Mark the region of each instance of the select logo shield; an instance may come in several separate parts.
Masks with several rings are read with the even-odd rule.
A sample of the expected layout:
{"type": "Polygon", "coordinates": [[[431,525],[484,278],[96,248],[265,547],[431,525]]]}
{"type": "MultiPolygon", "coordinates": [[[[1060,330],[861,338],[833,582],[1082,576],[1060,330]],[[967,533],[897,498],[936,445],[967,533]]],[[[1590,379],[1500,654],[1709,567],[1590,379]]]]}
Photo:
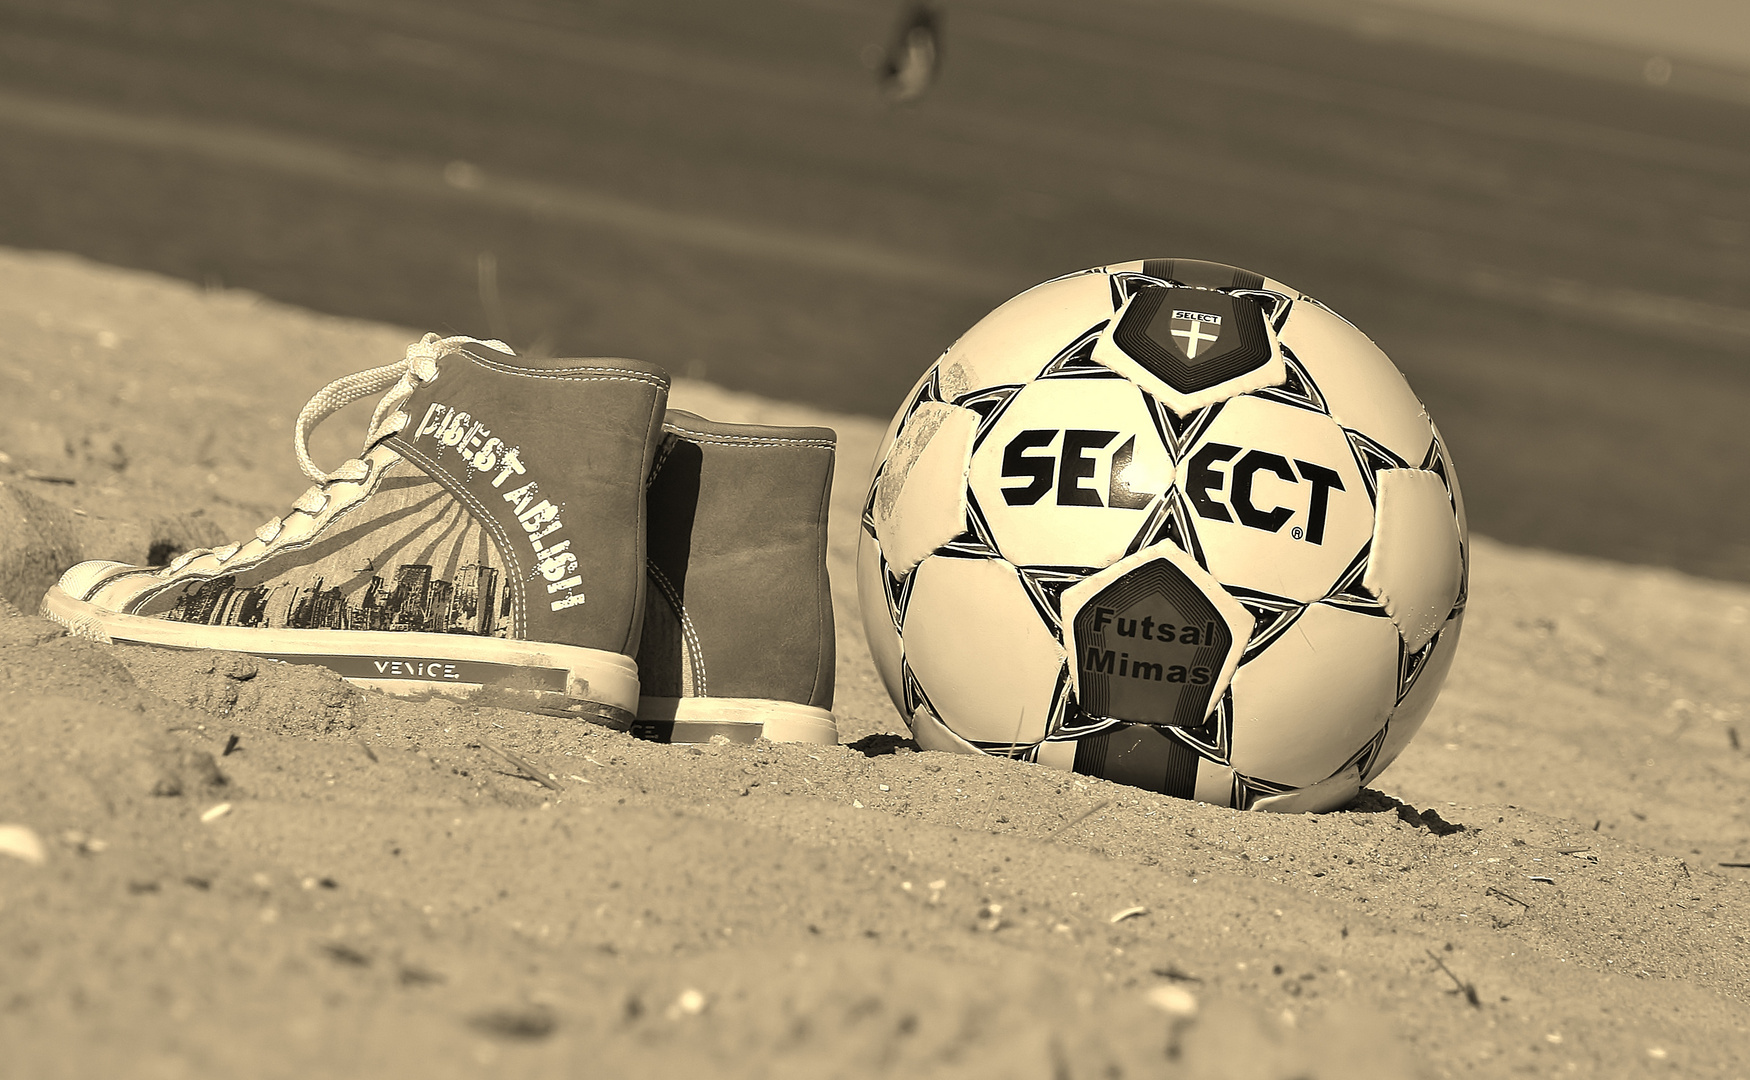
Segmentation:
{"type": "Polygon", "coordinates": [[[1209,290],[1156,286],[1143,289],[1131,301],[1113,334],[1115,342],[1149,371],[1183,393],[1205,390],[1260,368],[1272,358],[1273,352],[1261,307],[1252,299],[1209,290]]]}
{"type": "Polygon", "coordinates": [[[1252,627],[1252,617],[1171,542],[1138,552],[1065,592],[1063,605],[1077,699],[1083,716],[1154,726],[1193,727],[1202,724],[1229,681],[1252,627]]]}
{"type": "Polygon", "coordinates": [[[1206,352],[1208,346],[1220,343],[1222,316],[1193,310],[1173,309],[1169,324],[1169,333],[1176,339],[1188,360],[1195,360],[1199,353],[1206,352]]]}
{"type": "Polygon", "coordinates": [[[1254,298],[1209,289],[1149,284],[1132,293],[1111,327],[1095,345],[1093,360],[1133,379],[1180,416],[1240,393],[1280,384],[1286,377],[1286,367],[1264,310],[1254,298]]]}

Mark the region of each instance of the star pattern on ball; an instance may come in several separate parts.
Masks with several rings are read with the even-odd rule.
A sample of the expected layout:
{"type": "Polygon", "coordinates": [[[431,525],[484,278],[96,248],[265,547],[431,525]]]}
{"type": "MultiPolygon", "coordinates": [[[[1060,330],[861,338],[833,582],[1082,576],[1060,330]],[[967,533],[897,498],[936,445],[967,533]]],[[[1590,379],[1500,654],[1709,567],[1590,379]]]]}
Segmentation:
{"type": "MultiPolygon", "coordinates": [[[[890,475],[885,447],[862,521],[866,622],[893,643],[888,682],[922,746],[1012,757],[1241,808],[1318,810],[1348,798],[1399,753],[1425,717],[1451,660],[1469,588],[1462,501],[1446,447],[1377,347],[1321,304],[1249,271],[1193,260],[1151,260],[1056,278],[1001,307],[950,349],[908,395],[889,441],[906,444],[905,468],[951,488],[919,495],[959,507],[924,548],[901,537],[899,562],[889,561],[877,488],[913,483],[912,474],[890,475]],[[1201,716],[1165,725],[1085,712],[1076,692],[1079,657],[1068,627],[1066,595],[1111,566],[1170,549],[1241,612],[1233,672],[1201,716]],[[1189,408],[1167,403],[1098,352],[1127,306],[1149,289],[1227,295],[1262,311],[1281,374],[1189,408]],[[1401,538],[1425,521],[1433,485],[1458,525],[1456,591],[1429,590],[1401,538]],[[963,462],[919,441],[950,438],[967,440],[963,462]],[[1055,328],[1057,344],[1029,337],[1030,318],[1055,328]],[[1382,552],[1375,534],[1384,524],[1398,537],[1382,552]],[[981,642],[993,633],[1008,643],[995,653],[981,642]]],[[[1165,310],[1193,362],[1216,336],[1217,299],[1165,310]]],[[[1172,667],[1131,649],[1142,679],[1172,667]]]]}

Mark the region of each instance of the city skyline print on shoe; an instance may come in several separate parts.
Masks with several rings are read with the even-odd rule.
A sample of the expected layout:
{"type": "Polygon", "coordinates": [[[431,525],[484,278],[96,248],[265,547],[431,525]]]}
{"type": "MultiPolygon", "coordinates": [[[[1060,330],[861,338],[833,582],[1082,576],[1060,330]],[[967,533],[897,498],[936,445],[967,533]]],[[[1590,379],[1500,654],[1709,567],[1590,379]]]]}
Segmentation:
{"type": "Polygon", "coordinates": [[[483,528],[434,481],[388,469],[376,492],[378,516],[368,523],[373,553],[363,566],[357,565],[358,529],[341,529],[305,550],[309,558],[296,573],[279,574],[271,564],[184,585],[180,592],[166,590],[145,613],[155,613],[167,597],[175,600],[162,616],[179,622],[272,629],[319,629],[461,633],[502,638],[510,637],[512,589],[499,587],[507,571],[483,528]]]}
{"type": "Polygon", "coordinates": [[[110,641],[235,651],[329,667],[355,683],[405,695],[491,693],[496,703],[629,726],[638,704],[636,649],[643,604],[644,478],[654,452],[668,384],[662,369],[634,361],[521,359],[498,343],[427,335],[401,362],[338,380],[316,395],[299,417],[294,442],[300,464],[316,483],[286,515],[264,524],[249,541],[184,554],[163,568],[96,562],[76,565],[44,599],[43,612],[77,632],[110,641]],[[308,432],[348,402],[385,389],[360,457],[326,473],[307,457],[308,432]]]}

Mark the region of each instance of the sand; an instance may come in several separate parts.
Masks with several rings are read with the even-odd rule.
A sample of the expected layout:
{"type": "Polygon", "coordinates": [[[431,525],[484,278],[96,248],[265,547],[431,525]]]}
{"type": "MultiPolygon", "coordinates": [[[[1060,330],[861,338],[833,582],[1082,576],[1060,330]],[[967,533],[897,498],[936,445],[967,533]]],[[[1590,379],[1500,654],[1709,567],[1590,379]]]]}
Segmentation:
{"type": "MultiPolygon", "coordinates": [[[[0,1073],[11,1076],[723,1076],[1259,1077],[1750,1075],[1750,868],[1750,809],[1750,588],[1474,540],[1471,603],[1462,647],[1439,705],[1406,754],[1348,809],[1319,817],[1235,813],[1030,765],[917,751],[879,685],[855,615],[855,517],[881,425],[677,381],[672,402],[717,419],[827,423],[841,435],[832,550],[842,746],[658,746],[589,726],[493,708],[399,701],[354,689],[327,673],[220,654],[117,648],[68,637],[29,612],[59,566],[81,557],[127,558],[245,535],[303,490],[288,434],[298,407],[328,379],[395,359],[418,331],[337,319],[52,254],[0,255],[0,639],[0,1073]]],[[[356,406],[319,430],[314,452],[330,468],[354,451],[363,425],[356,406]]]]}

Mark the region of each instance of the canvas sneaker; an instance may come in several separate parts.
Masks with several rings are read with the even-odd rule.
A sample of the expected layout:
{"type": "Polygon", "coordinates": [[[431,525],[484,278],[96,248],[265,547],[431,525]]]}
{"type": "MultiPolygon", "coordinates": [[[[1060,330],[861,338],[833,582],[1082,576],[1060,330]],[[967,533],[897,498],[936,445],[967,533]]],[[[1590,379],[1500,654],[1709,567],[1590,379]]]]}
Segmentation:
{"type": "Polygon", "coordinates": [[[322,664],[357,684],[401,695],[443,694],[629,726],[638,704],[637,650],[644,591],[645,482],[659,438],[669,382],[660,368],[625,359],[524,359],[499,342],[427,335],[400,362],[339,379],[318,393],[299,415],[293,439],[301,468],[315,482],[286,515],[267,522],[245,541],[184,553],[162,568],[97,561],[74,565],[44,597],[42,612],[77,633],[112,642],[244,652],[292,663],[322,664]],[[309,458],[309,431],[345,404],[383,391],[360,456],[326,473],[309,458]]]}
{"type": "Polygon", "coordinates": [[[632,734],[662,742],[703,742],[718,734],[743,743],[762,737],[776,741],[834,744],[839,739],[832,709],[835,658],[834,625],[826,562],[828,509],[836,439],[833,430],[716,423],[686,412],[670,410],[646,493],[649,517],[647,609],[638,657],[644,692],[632,734]]]}

